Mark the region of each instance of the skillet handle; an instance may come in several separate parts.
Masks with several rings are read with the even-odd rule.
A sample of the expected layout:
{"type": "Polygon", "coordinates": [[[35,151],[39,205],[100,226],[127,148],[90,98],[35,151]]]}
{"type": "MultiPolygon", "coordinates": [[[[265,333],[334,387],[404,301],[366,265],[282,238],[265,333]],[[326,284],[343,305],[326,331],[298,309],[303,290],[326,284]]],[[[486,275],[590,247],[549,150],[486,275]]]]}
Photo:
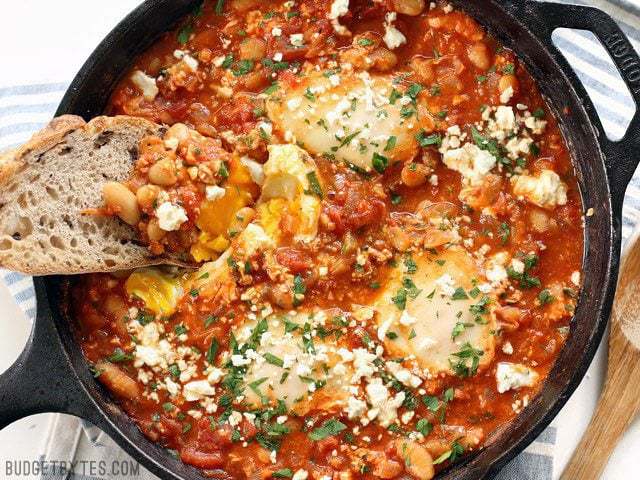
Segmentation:
{"type": "Polygon", "coordinates": [[[91,402],[74,372],[69,359],[63,347],[60,336],[56,330],[52,316],[49,310],[46,292],[42,282],[35,281],[39,301],[37,315],[32,332],[23,351],[13,365],[0,376],[0,429],[20,419],[36,413],[51,412],[69,413],[90,420],[95,411],[92,407],[91,402]]]}
{"type": "Polygon", "coordinates": [[[551,35],[556,28],[570,28],[590,31],[595,34],[610,56],[633,98],[636,108],[633,118],[623,138],[618,141],[611,141],[607,137],[597,114],[590,103],[586,103],[599,137],[600,144],[605,155],[605,159],[614,208],[621,208],[626,188],[640,162],[640,57],[616,22],[606,13],[596,8],[584,6],[552,3],[526,0],[524,15],[531,14],[537,19],[536,35],[548,48],[562,56],[551,40],[551,35]]]}

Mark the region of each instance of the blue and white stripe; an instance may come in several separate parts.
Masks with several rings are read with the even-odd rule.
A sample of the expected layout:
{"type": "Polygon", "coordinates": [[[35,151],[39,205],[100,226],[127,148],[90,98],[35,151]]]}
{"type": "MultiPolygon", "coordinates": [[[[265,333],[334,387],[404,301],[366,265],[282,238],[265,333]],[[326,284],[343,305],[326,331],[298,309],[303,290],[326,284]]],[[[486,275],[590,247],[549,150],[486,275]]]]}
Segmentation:
{"type": "MultiPolygon", "coordinates": [[[[596,107],[608,136],[613,139],[621,139],[635,111],[635,106],[624,84],[618,75],[612,62],[595,36],[588,32],[561,29],[555,32],[553,38],[579,76],[596,107]]],[[[20,145],[51,118],[69,83],[57,82],[0,87],[0,151],[20,145]]],[[[518,457],[504,468],[498,478],[502,480],[550,480],[553,476],[553,460],[556,441],[556,428],[549,427],[518,457]]],[[[636,49],[640,52],[640,7],[630,0],[559,0],[564,3],[575,3],[600,7],[615,18],[636,49]]],[[[4,282],[18,303],[32,322],[35,316],[35,299],[31,278],[17,273],[0,270],[0,280],[4,282]]],[[[636,173],[628,189],[623,210],[623,239],[627,239],[640,219],[640,175],[636,173]]],[[[121,454],[113,443],[103,455],[114,457],[121,454]]],[[[148,474],[145,479],[156,478],[148,474]]],[[[69,72],[69,79],[73,72],[69,72]]]]}

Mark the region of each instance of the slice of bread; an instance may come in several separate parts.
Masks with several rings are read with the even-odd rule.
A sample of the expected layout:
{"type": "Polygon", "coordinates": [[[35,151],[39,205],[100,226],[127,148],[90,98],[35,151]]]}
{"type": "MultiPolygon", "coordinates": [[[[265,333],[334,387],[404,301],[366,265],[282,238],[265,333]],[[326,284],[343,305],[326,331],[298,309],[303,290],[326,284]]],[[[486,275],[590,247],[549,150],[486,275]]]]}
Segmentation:
{"type": "Polygon", "coordinates": [[[0,267],[30,274],[65,274],[121,270],[162,263],[180,264],[179,261],[153,256],[144,245],[139,244],[135,230],[116,217],[105,217],[83,214],[84,210],[100,207],[103,203],[101,186],[108,181],[123,181],[129,178],[138,153],[140,139],[148,135],[162,135],[166,128],[143,119],[125,116],[98,117],[86,123],[81,117],[66,115],[53,120],[27,143],[18,149],[0,155],[0,267]]]}

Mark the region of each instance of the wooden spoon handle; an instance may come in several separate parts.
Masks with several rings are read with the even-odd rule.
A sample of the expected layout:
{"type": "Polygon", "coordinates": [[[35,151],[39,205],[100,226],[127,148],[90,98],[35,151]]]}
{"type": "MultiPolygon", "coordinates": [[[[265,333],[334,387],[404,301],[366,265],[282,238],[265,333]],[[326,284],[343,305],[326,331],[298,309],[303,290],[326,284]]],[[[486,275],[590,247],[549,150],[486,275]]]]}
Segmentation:
{"type": "Polygon", "coordinates": [[[599,479],[615,447],[638,411],[640,406],[640,379],[638,373],[640,366],[638,351],[629,345],[616,321],[612,326],[610,344],[616,358],[610,358],[610,365],[607,381],[593,417],[580,443],[577,447],[569,463],[561,476],[561,480],[595,480],[599,479]],[[624,344],[618,344],[619,349],[614,346],[617,341],[624,344]]]}

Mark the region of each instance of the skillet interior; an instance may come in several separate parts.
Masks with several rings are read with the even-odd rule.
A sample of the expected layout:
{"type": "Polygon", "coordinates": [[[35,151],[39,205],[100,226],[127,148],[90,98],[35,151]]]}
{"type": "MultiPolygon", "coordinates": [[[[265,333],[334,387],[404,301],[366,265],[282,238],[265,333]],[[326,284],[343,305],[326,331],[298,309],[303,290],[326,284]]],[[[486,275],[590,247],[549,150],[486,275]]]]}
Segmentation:
{"type": "MultiPolygon", "coordinates": [[[[585,208],[594,208],[595,213],[585,224],[584,284],[568,340],[540,393],[521,414],[490,437],[484,449],[468,457],[438,476],[443,479],[482,478],[487,471],[495,472],[533,440],[552,419],[582,379],[603,333],[613,296],[613,282],[617,272],[620,230],[619,218],[614,218],[610,192],[603,156],[597,140],[598,131],[593,125],[595,112],[584,90],[565,62],[550,52],[534,32],[545,32],[546,28],[526,7],[527,3],[520,1],[467,0],[454,2],[456,6],[474,17],[507,47],[513,49],[528,68],[548,102],[561,121],[561,128],[572,153],[585,208]],[[528,26],[521,23],[519,18],[527,18],[528,26]]],[[[78,114],[90,118],[102,112],[113,88],[134,57],[199,2],[190,0],[164,0],[146,2],[123,22],[99,47],[77,76],[57,112],[78,114]]],[[[79,414],[101,427],[146,467],[165,478],[200,478],[198,471],[179,462],[166,451],[145,438],[135,425],[111,399],[106,391],[92,377],[70,327],[72,323],[66,314],[68,277],[49,277],[35,280],[39,303],[46,302],[48,296],[58,332],[89,403],[79,414]]]]}

